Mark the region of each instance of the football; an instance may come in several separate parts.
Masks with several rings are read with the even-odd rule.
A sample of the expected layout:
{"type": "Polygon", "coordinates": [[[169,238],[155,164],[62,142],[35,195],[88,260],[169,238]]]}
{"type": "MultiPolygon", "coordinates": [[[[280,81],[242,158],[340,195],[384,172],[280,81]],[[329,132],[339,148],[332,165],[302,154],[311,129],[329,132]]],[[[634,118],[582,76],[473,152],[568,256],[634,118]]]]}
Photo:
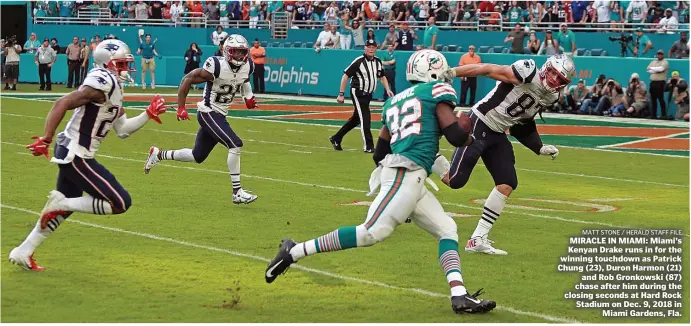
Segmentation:
{"type": "Polygon", "coordinates": [[[466,113],[466,112],[461,111],[457,114],[457,118],[458,122],[462,129],[468,132],[471,130],[471,122],[470,118],[466,113]]]}

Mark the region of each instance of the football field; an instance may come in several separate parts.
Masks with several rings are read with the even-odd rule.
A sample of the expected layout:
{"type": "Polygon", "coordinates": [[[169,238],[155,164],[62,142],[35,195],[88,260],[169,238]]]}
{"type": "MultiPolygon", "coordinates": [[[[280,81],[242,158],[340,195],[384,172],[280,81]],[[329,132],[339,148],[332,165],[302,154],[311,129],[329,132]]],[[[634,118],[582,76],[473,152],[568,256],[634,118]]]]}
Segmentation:
{"type": "MultiPolygon", "coordinates": [[[[243,138],[242,186],[260,197],[253,205],[233,206],[231,199],[232,190],[226,164],[227,151],[219,145],[202,165],[167,161],[144,175],[144,162],[151,144],[166,149],[192,148],[198,126],[195,116],[189,121],[176,121],[174,110],[163,115],[161,126],[153,122],[123,141],[112,132],[96,156],[131,194],[133,205],[126,214],[103,216],[74,213],[35,253],[36,260],[47,269],[41,273],[26,272],[6,261],[10,250],[22,242],[35,223],[49,190],[54,189],[57,168],[46,159],[31,156],[24,146],[43,131],[45,117],[57,96],[50,93],[31,95],[3,93],[1,103],[2,261],[2,322],[537,322],[657,322],[688,323],[690,317],[629,319],[602,317],[596,309],[576,309],[575,302],[562,297],[578,282],[579,274],[557,272],[558,257],[566,253],[569,236],[578,236],[583,228],[674,228],[684,230],[684,310],[688,312],[689,194],[689,125],[639,121],[584,119],[552,115],[537,123],[545,143],[559,147],[559,158],[540,157],[514,142],[519,185],[490,235],[496,246],[509,252],[508,257],[461,253],[462,276],[471,292],[484,287],[483,298],[497,301],[498,308],[485,315],[455,315],[450,308],[448,287],[437,259],[437,242],[414,224],[402,224],[391,237],[376,246],[318,255],[302,260],[271,285],[264,282],[264,270],[284,237],[303,242],[344,226],[362,224],[368,208],[367,183],[374,165],[370,155],[364,154],[358,129],[344,138],[344,152],[333,151],[328,139],[352,110],[351,106],[273,96],[260,101],[260,110],[247,111],[240,102],[234,104],[228,118],[232,128],[243,138]]],[[[434,194],[457,223],[461,247],[475,228],[493,180],[480,163],[465,188],[453,191],[436,180],[442,189],[434,194]]],[[[149,95],[126,95],[125,107],[131,118],[148,104],[149,95]]],[[[442,139],[442,153],[450,158],[453,148],[442,139]]],[[[174,109],[175,95],[165,99],[174,109]]],[[[189,98],[188,108],[194,108],[195,98],[189,98]]],[[[376,109],[372,121],[381,119],[376,109]]]]}

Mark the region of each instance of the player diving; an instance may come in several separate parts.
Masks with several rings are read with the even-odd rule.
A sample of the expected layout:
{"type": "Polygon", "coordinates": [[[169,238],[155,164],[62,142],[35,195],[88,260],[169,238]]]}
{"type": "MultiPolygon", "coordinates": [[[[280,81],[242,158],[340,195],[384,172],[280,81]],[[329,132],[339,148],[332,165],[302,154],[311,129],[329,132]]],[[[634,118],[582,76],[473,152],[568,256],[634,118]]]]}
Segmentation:
{"type": "Polygon", "coordinates": [[[177,120],[189,120],[189,114],[185,107],[186,98],[192,85],[205,83],[202,100],[197,103],[197,120],[200,126],[193,149],[186,148],[175,150],[162,150],[155,146],[151,146],[144,170],[148,174],[154,165],[164,160],[170,160],[201,163],[206,159],[216,145],[220,143],[228,149],[227,163],[232,184],[232,200],[234,204],[248,204],[253,202],[259,197],[241,188],[240,177],[240,155],[243,144],[242,140],[233,130],[226,119],[228,108],[238,91],[242,93],[247,109],[253,109],[258,107],[250,82],[250,77],[254,71],[254,63],[248,59],[249,49],[248,41],[242,36],[235,33],[227,37],[223,44],[223,57],[213,56],[207,59],[201,68],[195,69],[182,78],[178,91],[178,99],[177,120]]]}

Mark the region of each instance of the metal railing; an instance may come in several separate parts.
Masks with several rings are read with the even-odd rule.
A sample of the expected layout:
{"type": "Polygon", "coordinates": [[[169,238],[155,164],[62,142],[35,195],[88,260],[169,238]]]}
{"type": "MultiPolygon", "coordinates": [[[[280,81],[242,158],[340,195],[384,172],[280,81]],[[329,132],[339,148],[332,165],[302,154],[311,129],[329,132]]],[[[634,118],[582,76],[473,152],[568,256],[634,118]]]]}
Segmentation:
{"type": "MultiPolygon", "coordinates": [[[[272,27],[271,22],[264,20],[253,22],[245,20],[210,20],[205,16],[180,16],[177,20],[167,19],[151,19],[141,20],[130,18],[111,18],[109,9],[101,10],[78,11],[78,17],[33,17],[34,24],[66,24],[89,25],[134,26],[144,26],[207,27],[223,26],[225,28],[249,28],[268,29],[272,27]],[[108,12],[107,16],[102,16],[104,11],[108,12]]],[[[441,30],[480,31],[490,30],[507,31],[514,29],[515,23],[504,21],[500,13],[488,12],[481,12],[475,21],[440,21],[436,23],[441,30]]],[[[648,23],[637,24],[623,23],[591,23],[581,24],[567,23],[568,28],[575,32],[592,31],[622,33],[631,33],[641,26],[646,33],[658,33],[660,24],[648,23]]],[[[364,28],[385,29],[392,24],[398,27],[406,22],[411,29],[424,29],[428,24],[424,21],[366,21],[364,28]]],[[[526,22],[522,25],[539,32],[549,30],[557,31],[561,22],[526,22]]],[[[293,20],[290,25],[294,28],[305,29],[321,29],[326,21],[313,21],[293,20]]],[[[679,24],[675,30],[667,30],[666,33],[678,33],[684,31],[689,32],[689,24],[679,24]]]]}

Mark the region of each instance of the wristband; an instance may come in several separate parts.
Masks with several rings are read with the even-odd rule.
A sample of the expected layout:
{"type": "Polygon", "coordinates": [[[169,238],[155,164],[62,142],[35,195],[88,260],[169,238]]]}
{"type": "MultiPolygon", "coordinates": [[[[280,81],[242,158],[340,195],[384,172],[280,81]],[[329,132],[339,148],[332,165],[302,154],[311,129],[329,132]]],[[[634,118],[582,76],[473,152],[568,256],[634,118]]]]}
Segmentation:
{"type": "Polygon", "coordinates": [[[344,96],[344,92],[339,92],[339,96],[344,96]]]}

